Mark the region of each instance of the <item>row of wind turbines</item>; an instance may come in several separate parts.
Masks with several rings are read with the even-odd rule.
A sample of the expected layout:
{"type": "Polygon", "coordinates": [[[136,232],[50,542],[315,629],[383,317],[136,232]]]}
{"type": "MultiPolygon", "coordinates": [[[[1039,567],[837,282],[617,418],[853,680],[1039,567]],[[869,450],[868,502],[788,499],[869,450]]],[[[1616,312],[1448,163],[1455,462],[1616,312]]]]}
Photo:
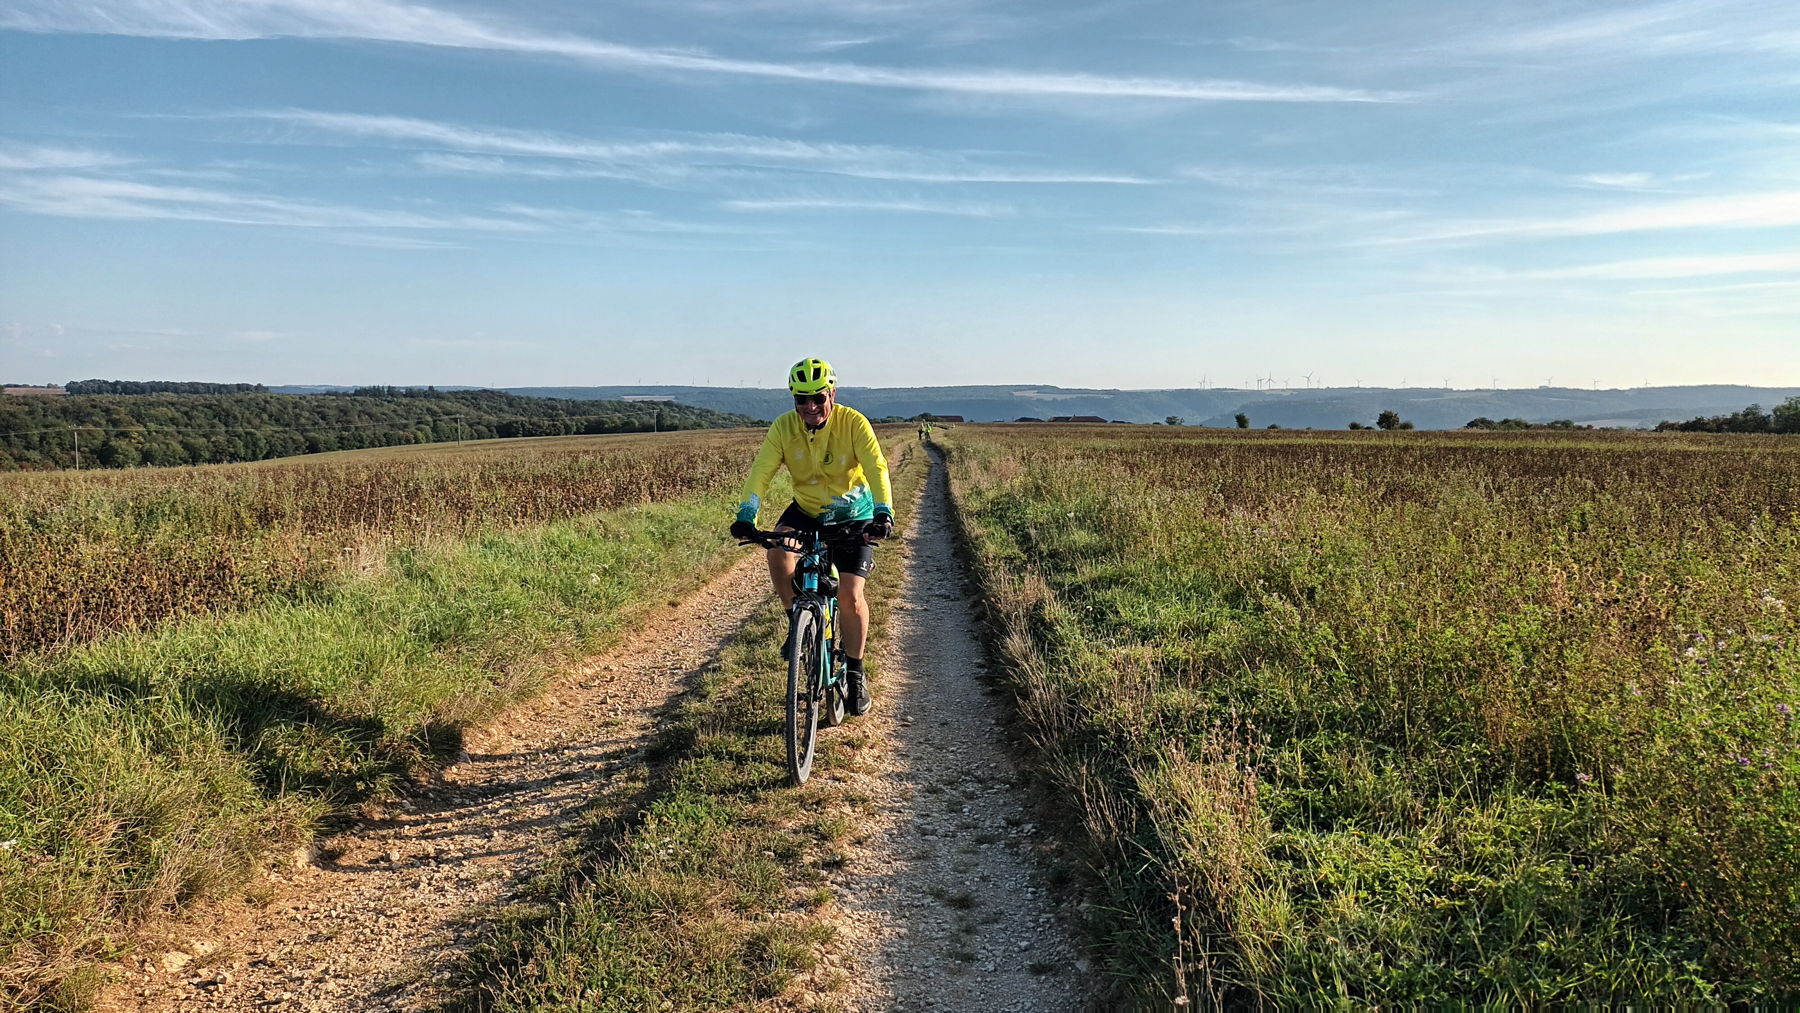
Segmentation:
{"type": "MultiPolygon", "coordinates": [[[[1294,390],[1290,379],[1283,379],[1278,383],[1273,374],[1247,379],[1238,389],[1254,389],[1258,391],[1277,391],[1290,392],[1294,390]]],[[[1309,390],[1315,387],[1315,373],[1302,374],[1305,388],[1309,390]]],[[[1210,389],[1211,376],[1202,376],[1199,381],[1200,389],[1210,389]]],[[[1499,390],[1499,377],[1492,377],[1488,389],[1499,390]]],[[[1447,390],[1453,389],[1450,378],[1445,377],[1440,387],[1447,390]]],[[[1553,377],[1546,377],[1542,386],[1547,388],[1555,386],[1553,377]]],[[[1410,386],[1408,378],[1403,376],[1398,388],[1406,388],[1410,386]]],[[[1351,388],[1361,388],[1363,383],[1359,377],[1351,383],[1351,388]]],[[[1596,378],[1591,380],[1592,389],[1598,390],[1601,381],[1596,378]]],[[[1322,389],[1325,385],[1319,382],[1317,386],[1322,389]]],[[[1642,386],[1649,386],[1647,378],[1642,386]]]]}

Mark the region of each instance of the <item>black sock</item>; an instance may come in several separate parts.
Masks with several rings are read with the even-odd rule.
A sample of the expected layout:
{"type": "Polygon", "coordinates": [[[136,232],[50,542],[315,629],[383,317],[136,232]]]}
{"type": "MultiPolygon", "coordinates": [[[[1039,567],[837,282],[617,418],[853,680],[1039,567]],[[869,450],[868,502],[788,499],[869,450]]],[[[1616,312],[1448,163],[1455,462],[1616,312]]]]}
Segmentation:
{"type": "Polygon", "coordinates": [[[846,670],[861,673],[863,670],[863,659],[846,657],[845,660],[846,670]]]}

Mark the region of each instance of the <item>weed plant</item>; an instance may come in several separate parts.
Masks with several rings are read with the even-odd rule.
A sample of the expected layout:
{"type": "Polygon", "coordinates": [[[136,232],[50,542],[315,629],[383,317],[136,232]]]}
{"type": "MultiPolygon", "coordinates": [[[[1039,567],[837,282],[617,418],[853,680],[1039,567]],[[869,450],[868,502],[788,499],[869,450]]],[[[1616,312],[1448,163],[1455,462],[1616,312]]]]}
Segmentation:
{"type": "Polygon", "coordinates": [[[1667,438],[1645,434],[1244,434],[1068,427],[961,427],[946,437],[955,497],[1006,662],[1047,775],[1074,806],[1071,824],[1106,902],[1092,907],[1110,972],[1134,1001],[1296,1006],[1495,1002],[1795,1002],[1800,992],[1800,449],[1777,438],[1667,438]]]}

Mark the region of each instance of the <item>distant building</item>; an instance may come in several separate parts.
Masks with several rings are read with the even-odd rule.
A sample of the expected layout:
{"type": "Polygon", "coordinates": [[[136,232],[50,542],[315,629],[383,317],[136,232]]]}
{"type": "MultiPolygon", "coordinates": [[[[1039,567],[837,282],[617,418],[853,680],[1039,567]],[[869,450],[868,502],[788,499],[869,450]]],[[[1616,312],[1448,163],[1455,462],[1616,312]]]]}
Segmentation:
{"type": "Polygon", "coordinates": [[[1034,417],[1020,417],[1015,420],[1015,422],[1024,423],[1040,423],[1044,421],[1043,419],[1034,417]]]}
{"type": "Polygon", "coordinates": [[[1050,419],[1051,422],[1087,423],[1105,423],[1109,421],[1102,417],[1090,415],[1078,415],[1076,416],[1060,416],[1050,419]]]}
{"type": "Polygon", "coordinates": [[[959,415],[941,415],[939,416],[934,416],[933,421],[948,423],[965,423],[964,417],[959,415]]]}
{"type": "Polygon", "coordinates": [[[66,391],[59,387],[6,387],[0,389],[0,394],[11,396],[61,397],[65,395],[66,391]]]}

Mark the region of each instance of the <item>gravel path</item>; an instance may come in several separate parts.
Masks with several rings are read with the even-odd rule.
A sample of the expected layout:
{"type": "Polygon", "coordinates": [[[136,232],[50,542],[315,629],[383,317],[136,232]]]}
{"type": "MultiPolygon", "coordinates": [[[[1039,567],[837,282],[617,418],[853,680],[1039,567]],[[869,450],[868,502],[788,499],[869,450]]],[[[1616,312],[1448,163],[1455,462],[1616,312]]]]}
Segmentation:
{"type": "Polygon", "coordinates": [[[470,940],[472,911],[512,900],[519,883],[554,853],[568,824],[608,779],[633,772],[657,714],[769,595],[761,554],[748,557],[674,608],[651,615],[628,643],[569,672],[556,686],[470,736],[467,759],[445,770],[441,782],[412,791],[389,811],[323,843],[317,852],[268,884],[272,898],[265,906],[209,905],[189,916],[157,953],[125,969],[127,980],[100,1005],[103,1010],[407,1011],[429,1009],[447,997],[444,982],[470,940]]]}
{"type": "Polygon", "coordinates": [[[875,773],[845,778],[877,801],[846,872],[832,883],[842,905],[839,941],[832,944],[856,970],[835,997],[853,1010],[1056,1011],[1090,1007],[1087,969],[1066,916],[1047,887],[1040,857],[1040,833],[1017,788],[1015,770],[1002,741],[999,702],[985,683],[978,640],[954,545],[942,459],[934,453],[934,467],[912,525],[909,571],[878,650],[882,661],[876,708],[861,721],[885,759],[875,773]]]}

